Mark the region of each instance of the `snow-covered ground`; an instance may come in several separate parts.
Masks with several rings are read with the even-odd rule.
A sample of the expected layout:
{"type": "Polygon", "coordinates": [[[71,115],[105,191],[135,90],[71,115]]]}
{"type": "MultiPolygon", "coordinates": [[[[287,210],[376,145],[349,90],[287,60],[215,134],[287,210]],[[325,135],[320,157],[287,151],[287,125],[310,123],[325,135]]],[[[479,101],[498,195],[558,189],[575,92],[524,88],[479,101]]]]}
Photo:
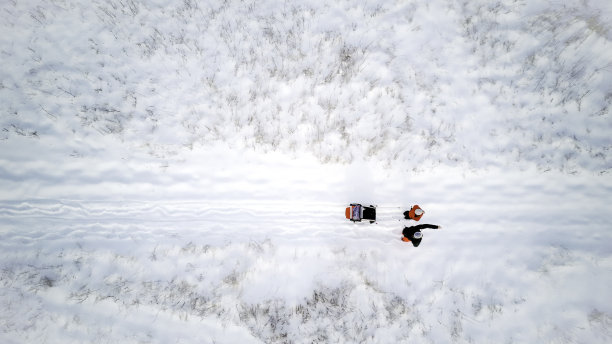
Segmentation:
{"type": "Polygon", "coordinates": [[[609,343],[612,339],[612,221],[609,214],[612,198],[612,118],[612,7],[608,1],[337,1],[101,1],[3,1],[0,10],[0,343],[150,342],[155,343],[259,343],[396,342],[425,343],[609,343]],[[427,211],[421,222],[442,225],[443,229],[427,231],[418,249],[401,241],[402,212],[415,203],[427,211]],[[352,201],[379,205],[378,224],[353,224],[344,219],[344,207],[352,201]]]}

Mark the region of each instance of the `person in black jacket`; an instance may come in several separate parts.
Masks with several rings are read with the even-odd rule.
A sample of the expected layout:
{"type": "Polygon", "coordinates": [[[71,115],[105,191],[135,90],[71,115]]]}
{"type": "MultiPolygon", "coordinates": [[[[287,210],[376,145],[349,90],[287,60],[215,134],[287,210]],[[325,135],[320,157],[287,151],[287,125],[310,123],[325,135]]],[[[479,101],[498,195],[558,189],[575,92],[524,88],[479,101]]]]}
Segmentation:
{"type": "Polygon", "coordinates": [[[414,247],[418,247],[421,242],[423,235],[421,231],[423,229],[429,228],[434,229],[438,229],[442,226],[427,224],[418,225],[409,227],[405,227],[402,232],[403,236],[401,241],[408,242],[412,242],[414,247]]]}

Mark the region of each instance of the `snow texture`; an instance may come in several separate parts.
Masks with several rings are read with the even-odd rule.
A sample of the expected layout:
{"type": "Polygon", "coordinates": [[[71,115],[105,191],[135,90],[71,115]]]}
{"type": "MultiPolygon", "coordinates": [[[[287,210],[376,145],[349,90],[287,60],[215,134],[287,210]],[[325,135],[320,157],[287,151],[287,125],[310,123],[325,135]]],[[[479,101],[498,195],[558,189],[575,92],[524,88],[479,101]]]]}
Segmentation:
{"type": "Polygon", "coordinates": [[[339,1],[91,0],[5,1],[0,8],[0,343],[394,343],[609,343],[612,339],[612,250],[611,243],[612,163],[612,4],[608,1],[339,1]],[[443,229],[426,231],[418,249],[400,240],[403,226],[417,224],[401,214],[417,203],[426,211],[421,223],[441,224],[443,229]],[[377,204],[377,224],[348,222],[343,211],[350,203],[377,204]]]}

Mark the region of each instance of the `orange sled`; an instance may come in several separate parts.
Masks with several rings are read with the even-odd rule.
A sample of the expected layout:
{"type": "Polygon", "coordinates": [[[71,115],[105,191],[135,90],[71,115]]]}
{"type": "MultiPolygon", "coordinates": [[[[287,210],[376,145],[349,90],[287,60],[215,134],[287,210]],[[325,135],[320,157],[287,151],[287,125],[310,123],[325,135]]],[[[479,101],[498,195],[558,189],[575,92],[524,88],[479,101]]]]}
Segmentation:
{"type": "Polygon", "coordinates": [[[360,204],[354,204],[354,203],[345,209],[345,217],[351,221],[355,222],[368,221],[371,223],[376,223],[376,206],[372,205],[368,206],[364,206],[360,204]]]}

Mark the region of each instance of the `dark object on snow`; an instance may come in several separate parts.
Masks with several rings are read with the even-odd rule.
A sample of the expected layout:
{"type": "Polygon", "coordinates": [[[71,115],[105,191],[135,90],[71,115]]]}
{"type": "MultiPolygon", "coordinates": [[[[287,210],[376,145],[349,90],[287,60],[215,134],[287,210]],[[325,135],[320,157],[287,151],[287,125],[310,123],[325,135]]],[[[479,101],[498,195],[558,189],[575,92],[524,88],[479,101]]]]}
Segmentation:
{"type": "Polygon", "coordinates": [[[364,206],[360,204],[353,204],[346,208],[345,213],[346,218],[354,222],[360,222],[363,220],[369,221],[371,223],[375,223],[376,219],[376,206],[372,205],[368,206],[364,206]]]}
{"type": "Polygon", "coordinates": [[[423,224],[409,227],[405,227],[402,232],[403,236],[402,241],[408,242],[412,242],[414,247],[418,247],[421,242],[423,236],[421,230],[426,228],[437,229],[441,228],[441,226],[428,224],[423,224]]]}
{"type": "Polygon", "coordinates": [[[418,205],[414,205],[410,210],[404,212],[403,214],[405,219],[411,219],[416,221],[420,220],[424,213],[424,212],[418,205]]]}

